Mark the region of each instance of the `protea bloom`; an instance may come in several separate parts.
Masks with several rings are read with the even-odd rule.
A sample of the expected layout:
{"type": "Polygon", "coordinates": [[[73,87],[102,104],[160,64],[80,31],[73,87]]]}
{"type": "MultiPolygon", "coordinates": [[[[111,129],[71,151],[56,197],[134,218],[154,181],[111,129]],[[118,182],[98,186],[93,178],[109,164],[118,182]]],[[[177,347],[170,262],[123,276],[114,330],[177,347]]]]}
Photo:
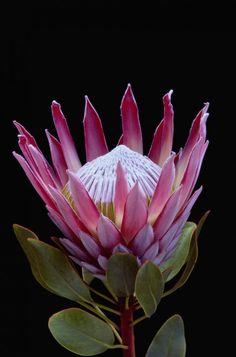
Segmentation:
{"type": "Polygon", "coordinates": [[[127,252],[136,256],[139,265],[149,259],[159,266],[170,257],[175,248],[184,226],[190,214],[191,209],[201,192],[202,188],[193,192],[208,143],[206,139],[206,124],[208,104],[198,113],[193,123],[185,146],[176,154],[172,151],[173,131],[173,110],[171,102],[172,90],[163,97],[164,109],[164,117],[155,132],[148,156],[143,155],[142,133],[139,121],[138,107],[129,84],[121,102],[121,112],[123,133],[116,147],[109,152],[104,135],[100,118],[87,97],[86,98],[84,117],[84,132],[87,163],[82,166],[65,118],[58,103],[53,100],[52,113],[59,141],[46,130],[52,158],[52,166],[48,163],[31,134],[21,125],[15,122],[19,135],[19,145],[24,156],[14,154],[34,187],[45,203],[50,217],[59,228],[65,237],[60,239],[60,243],[67,251],[72,260],[99,278],[103,278],[109,257],[116,252],[127,252]]]}

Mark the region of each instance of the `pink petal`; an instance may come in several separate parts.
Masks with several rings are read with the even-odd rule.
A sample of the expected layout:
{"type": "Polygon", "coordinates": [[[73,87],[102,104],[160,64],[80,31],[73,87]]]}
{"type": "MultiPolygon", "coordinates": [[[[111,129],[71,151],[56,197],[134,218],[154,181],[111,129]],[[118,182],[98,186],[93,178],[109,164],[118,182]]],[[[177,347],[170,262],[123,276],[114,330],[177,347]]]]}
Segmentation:
{"type": "Polygon", "coordinates": [[[51,175],[50,168],[47,162],[43,156],[34,146],[30,145],[28,147],[36,166],[37,166],[39,173],[42,179],[46,185],[50,185],[55,187],[58,186],[58,181],[54,174],[54,177],[51,175]]]}
{"type": "Polygon", "coordinates": [[[154,133],[154,136],[148,156],[150,159],[160,166],[162,166],[166,160],[170,155],[172,151],[173,137],[174,126],[173,121],[174,114],[173,109],[171,102],[171,96],[173,92],[171,89],[163,98],[164,110],[164,117],[154,133]]]}
{"type": "Polygon", "coordinates": [[[173,221],[174,220],[179,208],[179,201],[181,193],[182,187],[181,185],[171,196],[167,202],[163,210],[156,221],[153,227],[156,240],[161,239],[164,234],[166,233],[173,221]]]}
{"type": "Polygon", "coordinates": [[[96,111],[90,102],[87,96],[85,97],[86,103],[85,101],[84,124],[85,146],[86,152],[86,156],[88,162],[94,159],[107,153],[108,151],[107,145],[104,134],[100,118],[96,111]]]}
{"type": "Polygon", "coordinates": [[[128,86],[122,99],[121,106],[122,125],[123,131],[123,144],[133,150],[138,152],[142,154],[143,152],[142,133],[140,124],[139,120],[139,116],[138,109],[130,84],[128,86]]]}
{"type": "Polygon", "coordinates": [[[79,235],[81,241],[83,245],[89,254],[93,257],[97,259],[97,258],[101,253],[101,249],[99,246],[91,236],[81,231],[79,235]]]}
{"type": "Polygon", "coordinates": [[[24,158],[20,155],[14,152],[13,153],[14,157],[15,157],[23,169],[26,175],[33,186],[39,195],[45,203],[49,206],[53,208],[56,208],[55,204],[50,193],[45,185],[34,173],[24,158]]]}
{"type": "Polygon", "coordinates": [[[35,139],[34,138],[21,124],[16,121],[13,121],[14,124],[18,130],[20,134],[20,135],[24,136],[26,140],[28,145],[30,144],[37,148],[40,152],[40,150],[35,139]]]}
{"type": "Polygon", "coordinates": [[[37,165],[36,165],[34,160],[29,150],[29,145],[26,137],[22,135],[19,135],[18,138],[19,138],[18,143],[21,150],[24,156],[31,168],[34,173],[39,174],[39,171],[37,165]]]}
{"type": "Polygon", "coordinates": [[[102,269],[106,271],[107,270],[108,260],[105,256],[99,255],[98,258],[98,262],[102,269]]]}
{"type": "MultiPolygon", "coordinates": [[[[209,114],[208,115],[207,111],[209,107],[209,103],[206,103],[203,109],[199,112],[194,120],[190,129],[189,136],[188,138],[185,146],[184,149],[186,155],[190,155],[194,145],[195,145],[199,138],[201,134],[205,133],[206,121],[209,114]]],[[[204,140],[206,139],[204,136],[204,140]]]]}
{"type": "Polygon", "coordinates": [[[101,215],[97,226],[97,232],[99,240],[102,246],[109,251],[113,249],[115,245],[116,245],[122,241],[122,238],[120,233],[116,227],[111,220],[103,215],[101,215]]]}
{"type": "Polygon", "coordinates": [[[192,196],[188,202],[188,203],[185,208],[180,215],[179,215],[165,235],[161,238],[160,243],[160,249],[161,253],[160,253],[155,261],[155,264],[160,264],[161,261],[165,260],[170,256],[170,252],[172,252],[173,248],[176,244],[178,239],[180,236],[182,232],[182,230],[190,214],[190,212],[193,206],[200,194],[202,190],[201,186],[192,196]]]}
{"type": "Polygon", "coordinates": [[[183,223],[180,225],[179,226],[171,240],[168,243],[166,240],[165,244],[166,246],[164,250],[162,256],[163,254],[162,260],[167,260],[172,254],[175,249],[179,239],[182,233],[182,230],[184,226],[187,221],[190,214],[191,209],[196,200],[201,192],[201,188],[197,191],[196,192],[196,196],[194,193],[193,197],[192,195],[193,199],[186,209],[180,217],[180,219],[183,223]]]}
{"type": "Polygon", "coordinates": [[[199,196],[202,191],[202,187],[201,187],[197,190],[196,190],[190,199],[183,212],[182,212],[180,217],[185,221],[181,228],[179,227],[176,233],[174,238],[171,241],[167,248],[168,254],[165,258],[166,259],[170,256],[177,243],[180,236],[182,232],[182,229],[188,218],[190,214],[192,208],[199,196]]]}
{"type": "Polygon", "coordinates": [[[130,247],[136,256],[141,256],[146,250],[153,242],[154,238],[154,234],[152,226],[150,224],[146,224],[137,234],[133,240],[132,241],[130,247]]]}
{"type": "Polygon", "coordinates": [[[194,192],[194,193],[186,203],[185,201],[185,203],[181,210],[178,214],[178,215],[181,214],[181,215],[185,213],[183,212],[188,212],[189,210],[189,213],[191,209],[194,204],[202,191],[202,185],[199,189],[194,192]]]}
{"type": "Polygon", "coordinates": [[[84,186],[80,180],[74,173],[68,171],[69,175],[69,180],[70,192],[71,192],[76,209],[81,220],[89,231],[96,236],[97,233],[96,230],[100,214],[95,204],[91,198],[90,197],[84,186]]]}
{"type": "Polygon", "coordinates": [[[206,141],[202,146],[200,155],[199,164],[195,174],[195,177],[193,181],[192,186],[190,189],[191,193],[197,181],[201,168],[204,157],[209,144],[209,141],[206,141]]]}
{"type": "Polygon", "coordinates": [[[51,186],[49,186],[50,191],[57,205],[59,211],[62,216],[66,221],[66,222],[75,235],[78,236],[80,230],[86,230],[83,224],[79,219],[75,212],[66,199],[60,191],[51,186]]]}
{"type": "Polygon", "coordinates": [[[151,201],[150,205],[148,209],[148,219],[149,223],[153,224],[154,223],[164,207],[172,192],[174,180],[175,178],[175,167],[174,163],[175,157],[174,155],[168,159],[164,165],[158,182],[152,198],[151,201]]]}
{"type": "Polygon", "coordinates": [[[170,228],[161,239],[159,242],[160,242],[160,250],[158,255],[153,261],[154,263],[158,265],[164,261],[166,260],[167,255],[169,255],[169,246],[173,240],[175,240],[180,237],[183,228],[189,216],[190,212],[186,212],[186,214],[179,217],[175,221],[170,228]]]}
{"type": "Polygon", "coordinates": [[[157,241],[153,243],[147,250],[144,255],[140,258],[142,263],[143,263],[148,260],[151,261],[155,259],[158,254],[159,250],[159,241],[157,241]]]}
{"type": "Polygon", "coordinates": [[[54,168],[60,180],[62,186],[64,187],[68,180],[68,177],[66,172],[67,168],[67,166],[64,157],[61,145],[57,139],[46,130],[46,133],[49,144],[50,150],[51,155],[54,168]]]}
{"type": "Polygon", "coordinates": [[[178,235],[176,235],[172,241],[169,247],[168,246],[168,251],[166,253],[163,257],[162,260],[162,262],[164,262],[170,258],[174,252],[176,248],[178,241],[179,237],[180,239],[181,233],[178,233],[178,235]]]}
{"type": "Polygon", "coordinates": [[[103,277],[104,279],[104,274],[103,270],[100,269],[96,266],[92,264],[90,264],[86,262],[81,261],[80,264],[80,266],[84,268],[89,272],[100,279],[103,277]]]}
{"type": "Polygon", "coordinates": [[[62,113],[60,104],[53,100],[52,105],[52,113],[54,122],[62,148],[65,160],[69,169],[74,172],[77,172],[81,165],[80,161],[78,157],[76,149],[67,123],[66,119],[62,113]]]}
{"type": "Polygon", "coordinates": [[[71,229],[68,226],[65,222],[63,218],[59,212],[55,210],[48,206],[46,206],[49,212],[48,215],[53,222],[59,229],[63,234],[66,237],[72,240],[78,239],[71,229]]]}
{"type": "Polygon", "coordinates": [[[77,258],[81,260],[91,261],[91,258],[87,252],[82,250],[80,247],[68,239],[61,239],[63,238],[59,239],[60,242],[68,252],[77,258]]]}
{"type": "Polygon", "coordinates": [[[164,249],[165,250],[165,254],[170,243],[177,234],[178,232],[182,233],[181,232],[189,216],[190,212],[190,211],[187,210],[177,218],[173,223],[169,229],[161,239],[160,242],[160,250],[162,253],[164,249]]]}
{"type": "Polygon", "coordinates": [[[128,247],[125,245],[120,243],[116,246],[115,246],[112,252],[112,254],[121,253],[125,253],[132,254],[132,253],[128,247]]]}
{"type": "Polygon", "coordinates": [[[200,137],[203,137],[203,141],[205,141],[206,133],[206,122],[208,115],[207,111],[210,104],[206,103],[204,107],[198,114],[194,120],[191,127],[188,139],[183,150],[181,154],[176,165],[176,174],[175,187],[177,187],[180,183],[183,177],[192,151],[197,142],[199,141],[200,137]]]}
{"type": "Polygon", "coordinates": [[[137,181],[136,183],[128,195],[124,210],[124,215],[122,223],[121,231],[124,238],[126,242],[130,242],[147,221],[147,207],[146,198],[137,181]]]}
{"type": "MultiPolygon", "coordinates": [[[[22,134],[19,135],[19,145],[23,154],[35,175],[40,176],[45,183],[46,184],[50,183],[51,184],[57,186],[59,185],[59,181],[52,168],[47,161],[38,147],[33,137],[22,127],[20,131],[25,133],[26,131],[27,135],[26,136],[22,134]]],[[[16,126],[19,126],[18,122],[16,126]]]]}
{"type": "Polygon", "coordinates": [[[203,138],[199,140],[199,141],[195,146],[191,154],[184,176],[182,180],[183,189],[181,193],[180,204],[181,207],[184,203],[190,196],[197,180],[200,170],[203,159],[207,146],[208,143],[204,145],[203,138]]]}
{"type": "Polygon", "coordinates": [[[125,172],[120,161],[119,161],[117,165],[116,176],[115,195],[114,199],[115,217],[115,221],[118,227],[121,227],[121,225],[123,217],[125,204],[128,195],[129,189],[129,188],[125,172]]]}

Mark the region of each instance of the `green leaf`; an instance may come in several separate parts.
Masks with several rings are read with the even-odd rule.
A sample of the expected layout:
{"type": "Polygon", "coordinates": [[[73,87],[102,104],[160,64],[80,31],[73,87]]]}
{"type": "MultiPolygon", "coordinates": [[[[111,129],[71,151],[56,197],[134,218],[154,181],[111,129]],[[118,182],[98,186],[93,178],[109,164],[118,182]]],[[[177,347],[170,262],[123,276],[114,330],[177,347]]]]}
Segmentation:
{"type": "Polygon", "coordinates": [[[32,238],[38,240],[38,238],[35,233],[30,230],[29,229],[24,227],[17,224],[14,224],[13,227],[14,232],[16,236],[19,241],[20,244],[23,244],[22,248],[24,249],[24,240],[25,242],[27,238],[32,238]]]}
{"type": "Polygon", "coordinates": [[[135,284],[135,291],[136,297],[139,303],[143,309],[147,317],[151,317],[151,315],[155,312],[158,305],[162,297],[163,292],[164,288],[164,283],[162,274],[158,267],[153,263],[151,261],[147,261],[142,265],[138,271],[135,284]]]}
{"type": "Polygon", "coordinates": [[[19,225],[14,224],[13,227],[15,235],[25,254],[29,261],[31,268],[33,274],[38,283],[42,285],[43,287],[51,292],[53,292],[45,283],[42,278],[37,268],[36,263],[36,258],[35,253],[28,241],[27,239],[29,238],[33,239],[37,241],[39,240],[37,236],[33,232],[26,228],[19,225]]]}
{"type": "Polygon", "coordinates": [[[94,279],[94,276],[86,269],[82,267],[82,276],[84,281],[85,281],[89,286],[94,279]]]}
{"type": "Polygon", "coordinates": [[[138,264],[136,259],[133,255],[124,253],[118,253],[113,255],[112,255],[108,262],[107,275],[107,282],[110,288],[115,295],[119,297],[127,297],[132,296],[134,292],[135,280],[138,269],[138,264]]]}
{"type": "Polygon", "coordinates": [[[49,329],[56,341],[65,348],[76,354],[84,356],[90,356],[102,353],[108,349],[113,348],[114,340],[114,336],[110,326],[98,318],[78,308],[71,308],[59,312],[53,315],[49,320],[49,329]]]}
{"type": "Polygon", "coordinates": [[[174,252],[170,258],[162,264],[161,263],[160,268],[162,272],[168,269],[169,268],[171,268],[171,272],[168,276],[167,281],[169,281],[175,276],[176,276],[186,262],[189,253],[190,245],[193,233],[197,227],[195,223],[191,222],[187,222],[184,227],[183,230],[182,234],[179,239],[178,242],[177,246],[174,252]]]}
{"type": "Polygon", "coordinates": [[[187,260],[187,263],[183,272],[180,278],[172,288],[165,292],[163,296],[167,296],[171,294],[181,287],[186,283],[192,272],[196,263],[198,257],[198,253],[197,236],[194,234],[191,241],[189,253],[187,260]]]}
{"type": "Polygon", "coordinates": [[[83,282],[78,273],[71,264],[67,256],[58,249],[40,241],[34,233],[26,228],[15,224],[13,227],[16,236],[30,263],[32,272],[36,280],[46,289],[55,294],[77,302],[85,301],[92,302],[92,299],[88,288],[84,282],[83,282]]]}
{"type": "Polygon", "coordinates": [[[146,357],[158,357],[156,356],[165,357],[184,357],[186,352],[186,345],[184,333],[184,326],[182,318],[178,315],[174,315],[164,323],[160,329],[155,336],[147,352],[146,357]]]}
{"type": "Polygon", "coordinates": [[[210,212],[210,210],[204,213],[206,214],[203,215],[198,223],[197,227],[194,233],[197,239],[199,237],[200,233],[205,222],[210,212]]]}
{"type": "Polygon", "coordinates": [[[163,278],[164,282],[167,282],[169,276],[172,270],[170,266],[169,268],[168,268],[163,271],[161,271],[163,278]]]}
{"type": "Polygon", "coordinates": [[[29,238],[28,243],[34,253],[34,258],[33,265],[41,277],[44,282],[49,288],[53,292],[60,296],[67,298],[73,301],[80,302],[84,301],[87,302],[91,302],[93,301],[90,294],[89,289],[80,277],[78,273],[71,264],[67,256],[58,249],[41,241],[29,238]]]}

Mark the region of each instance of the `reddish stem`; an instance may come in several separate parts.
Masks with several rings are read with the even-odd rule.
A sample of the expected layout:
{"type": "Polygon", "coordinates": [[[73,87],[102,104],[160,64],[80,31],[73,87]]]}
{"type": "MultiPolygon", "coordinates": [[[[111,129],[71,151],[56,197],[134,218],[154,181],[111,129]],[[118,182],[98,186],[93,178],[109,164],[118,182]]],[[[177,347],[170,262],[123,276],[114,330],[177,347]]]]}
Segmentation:
{"type": "Polygon", "coordinates": [[[120,321],[120,329],[121,335],[123,342],[124,345],[128,346],[128,349],[124,349],[123,352],[123,357],[134,357],[136,356],[135,349],[135,342],[133,324],[132,326],[133,320],[133,316],[134,308],[133,304],[129,305],[127,310],[124,303],[122,303],[120,310],[121,314],[120,321]]]}

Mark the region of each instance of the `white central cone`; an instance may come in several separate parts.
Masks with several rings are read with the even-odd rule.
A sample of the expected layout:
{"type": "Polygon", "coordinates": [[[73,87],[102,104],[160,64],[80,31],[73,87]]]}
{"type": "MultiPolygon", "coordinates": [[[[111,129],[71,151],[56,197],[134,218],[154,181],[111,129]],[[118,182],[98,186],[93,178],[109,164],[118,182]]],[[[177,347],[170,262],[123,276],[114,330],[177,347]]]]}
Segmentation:
{"type": "Polygon", "coordinates": [[[130,149],[124,145],[120,145],[108,153],[89,162],[88,162],[76,172],[78,176],[85,186],[91,197],[95,203],[108,204],[113,202],[114,198],[116,178],[116,171],[118,162],[120,161],[126,173],[129,186],[131,187],[138,181],[148,199],[152,196],[161,172],[161,168],[148,158],[130,149]]]}

